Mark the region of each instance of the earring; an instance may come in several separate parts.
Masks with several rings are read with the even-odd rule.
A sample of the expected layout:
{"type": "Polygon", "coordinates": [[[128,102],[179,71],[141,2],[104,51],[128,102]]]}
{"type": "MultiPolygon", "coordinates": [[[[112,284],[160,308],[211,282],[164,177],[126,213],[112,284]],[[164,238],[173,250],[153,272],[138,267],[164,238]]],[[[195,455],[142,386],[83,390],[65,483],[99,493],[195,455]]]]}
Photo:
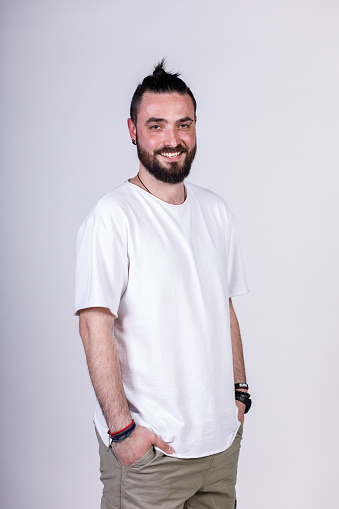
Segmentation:
{"type": "Polygon", "coordinates": [[[136,141],[134,138],[132,141],[133,146],[134,145],[136,145],[136,141]]]}

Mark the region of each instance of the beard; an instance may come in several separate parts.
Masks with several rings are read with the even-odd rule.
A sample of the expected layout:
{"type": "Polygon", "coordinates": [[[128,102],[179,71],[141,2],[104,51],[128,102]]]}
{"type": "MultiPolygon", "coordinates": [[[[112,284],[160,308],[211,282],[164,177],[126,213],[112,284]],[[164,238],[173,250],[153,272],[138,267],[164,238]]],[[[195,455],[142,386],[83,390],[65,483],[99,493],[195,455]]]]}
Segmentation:
{"type": "Polygon", "coordinates": [[[185,178],[189,175],[192,163],[195,157],[197,148],[196,143],[193,148],[189,150],[180,144],[173,148],[165,148],[153,152],[149,152],[140,145],[136,136],[137,151],[138,158],[147,171],[159,181],[171,184],[175,184],[183,182],[185,178]],[[167,167],[159,161],[156,156],[165,151],[171,153],[180,152],[184,153],[184,160],[169,163],[169,168],[167,167]]]}

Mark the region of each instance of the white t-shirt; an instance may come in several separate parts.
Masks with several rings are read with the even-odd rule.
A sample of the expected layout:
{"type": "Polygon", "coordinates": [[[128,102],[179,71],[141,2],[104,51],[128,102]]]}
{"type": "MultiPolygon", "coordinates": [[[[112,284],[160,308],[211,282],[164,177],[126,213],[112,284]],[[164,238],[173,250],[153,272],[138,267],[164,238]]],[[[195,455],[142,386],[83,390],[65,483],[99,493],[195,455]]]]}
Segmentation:
{"type": "MultiPolygon", "coordinates": [[[[174,456],[181,458],[201,457],[220,452],[230,446],[239,426],[234,396],[234,384],[229,315],[229,297],[248,292],[233,216],[223,199],[212,192],[187,182],[187,200],[181,205],[168,204],[131,183],[126,182],[118,188],[102,197],[91,210],[78,232],[76,282],[76,311],[90,307],[106,307],[115,315],[114,332],[120,359],[123,383],[131,414],[136,423],[150,429],[175,448],[174,456]]],[[[106,421],[98,404],[95,415],[95,424],[104,442],[108,442],[106,421]]]]}

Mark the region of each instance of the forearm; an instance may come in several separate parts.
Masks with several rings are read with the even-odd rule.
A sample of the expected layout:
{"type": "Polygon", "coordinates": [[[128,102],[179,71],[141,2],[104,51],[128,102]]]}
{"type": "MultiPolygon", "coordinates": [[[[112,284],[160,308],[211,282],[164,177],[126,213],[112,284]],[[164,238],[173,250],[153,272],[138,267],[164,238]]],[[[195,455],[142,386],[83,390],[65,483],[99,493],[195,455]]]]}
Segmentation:
{"type": "Polygon", "coordinates": [[[84,346],[90,377],[97,397],[107,422],[108,426],[111,431],[122,429],[131,422],[131,418],[122,382],[120,363],[115,341],[112,335],[113,315],[103,315],[102,312],[95,313],[94,309],[83,310],[80,315],[80,333],[84,346]]]}
{"type": "MultiPolygon", "coordinates": [[[[232,350],[233,359],[234,381],[236,383],[246,383],[246,376],[245,371],[243,351],[242,342],[241,338],[239,325],[233,306],[231,299],[229,299],[230,319],[232,350]]],[[[235,400],[235,402],[238,408],[238,419],[243,425],[244,421],[244,414],[246,407],[245,403],[235,400]]],[[[247,389],[241,389],[242,392],[247,392],[247,389]]]]}
{"type": "Polygon", "coordinates": [[[234,379],[235,383],[246,382],[246,377],[244,361],[243,349],[240,331],[239,324],[238,320],[235,313],[231,299],[229,299],[230,317],[231,337],[232,347],[233,361],[234,379]]]}
{"type": "MultiPolygon", "coordinates": [[[[131,417],[123,387],[118,353],[112,332],[114,317],[107,308],[88,308],[80,311],[80,334],[83,341],[90,375],[93,386],[107,422],[109,428],[112,432],[120,430],[129,425],[131,421],[131,417]]],[[[129,465],[141,458],[153,444],[169,454],[173,454],[173,448],[154,433],[146,428],[137,425],[132,434],[114,445],[120,461],[124,465],[129,465]]]]}

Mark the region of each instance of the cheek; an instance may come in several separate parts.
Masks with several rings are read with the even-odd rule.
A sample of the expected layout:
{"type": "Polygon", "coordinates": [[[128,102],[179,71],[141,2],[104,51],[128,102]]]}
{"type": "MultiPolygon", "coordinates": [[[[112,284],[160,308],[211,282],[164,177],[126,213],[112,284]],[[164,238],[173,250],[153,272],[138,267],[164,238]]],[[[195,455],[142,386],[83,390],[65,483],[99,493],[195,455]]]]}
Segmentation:
{"type": "Polygon", "coordinates": [[[155,137],[151,139],[148,139],[148,150],[152,152],[153,152],[161,147],[162,143],[161,142],[157,137],[155,137]]]}
{"type": "Polygon", "coordinates": [[[184,136],[182,136],[182,140],[186,145],[187,147],[191,148],[195,145],[196,139],[194,132],[193,134],[187,134],[184,136]]]}
{"type": "Polygon", "coordinates": [[[158,133],[154,133],[148,134],[146,135],[142,133],[138,139],[138,140],[143,146],[149,150],[156,150],[161,142],[160,137],[158,133]]]}

